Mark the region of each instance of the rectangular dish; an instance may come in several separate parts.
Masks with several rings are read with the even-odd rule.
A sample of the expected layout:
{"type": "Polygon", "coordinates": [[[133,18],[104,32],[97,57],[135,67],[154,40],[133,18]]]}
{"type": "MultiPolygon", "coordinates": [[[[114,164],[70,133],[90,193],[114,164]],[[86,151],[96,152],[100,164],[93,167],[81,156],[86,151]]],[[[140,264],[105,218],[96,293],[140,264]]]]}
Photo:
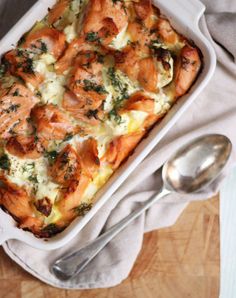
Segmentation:
{"type": "MultiPolygon", "coordinates": [[[[154,2],[168,18],[174,27],[185,36],[194,40],[203,53],[205,64],[204,69],[196,83],[187,95],[183,96],[162,121],[152,130],[147,138],[143,140],[134,153],[128,160],[112,177],[101,191],[96,195],[96,203],[93,207],[90,212],[85,215],[82,219],[76,219],[70,227],[55,237],[46,242],[41,239],[36,239],[33,235],[15,228],[13,220],[7,215],[1,211],[2,241],[9,239],[19,239],[35,247],[43,249],[55,249],[65,244],[73,238],[108,199],[134,169],[145,157],[160,140],[204,87],[213,73],[215,65],[215,59],[214,52],[209,43],[201,33],[198,26],[198,21],[204,10],[204,6],[198,1],[188,2],[183,7],[183,1],[175,1],[173,0],[168,2],[168,6],[162,1],[154,2]],[[176,10],[181,15],[181,19],[176,18],[176,10]]],[[[32,9],[27,14],[9,33],[1,42],[1,54],[9,50],[13,40],[18,40],[24,32],[30,29],[35,21],[41,18],[46,14],[49,3],[53,5],[55,1],[38,1],[32,9]]]]}

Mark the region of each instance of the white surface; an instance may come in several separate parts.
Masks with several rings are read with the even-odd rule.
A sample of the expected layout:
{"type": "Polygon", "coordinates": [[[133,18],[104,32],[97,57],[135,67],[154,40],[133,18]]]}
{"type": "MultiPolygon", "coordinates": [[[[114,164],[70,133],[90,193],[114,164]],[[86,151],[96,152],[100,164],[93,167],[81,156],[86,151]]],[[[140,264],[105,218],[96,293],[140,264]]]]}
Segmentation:
{"type": "MultiPolygon", "coordinates": [[[[47,250],[51,250],[61,247],[73,239],[112,195],[138,165],[149,153],[181,116],[190,105],[197,97],[207,84],[212,76],[215,69],[216,59],[214,51],[211,45],[201,32],[198,26],[199,19],[203,14],[205,8],[203,4],[197,0],[154,0],[153,3],[157,5],[161,10],[170,20],[174,27],[186,36],[195,41],[202,51],[204,58],[204,68],[196,83],[187,95],[182,97],[171,110],[161,123],[152,130],[147,138],[142,141],[133,154],[128,160],[116,173],[96,196],[96,203],[88,214],[81,219],[77,219],[63,232],[46,242],[42,239],[38,239],[28,232],[25,232],[15,227],[11,218],[0,209],[0,227],[4,224],[4,231],[0,237],[0,243],[8,239],[18,239],[36,248],[47,250]]],[[[13,41],[17,41],[25,31],[29,30],[36,20],[39,20],[46,14],[48,5],[54,3],[54,0],[40,0],[32,8],[12,29],[0,43],[0,55],[10,49],[13,41]]]]}
{"type": "Polygon", "coordinates": [[[232,172],[227,178],[224,183],[220,191],[220,234],[221,232],[220,240],[221,262],[221,270],[220,291],[220,298],[236,298],[236,231],[235,233],[236,227],[236,167],[232,172]]]}

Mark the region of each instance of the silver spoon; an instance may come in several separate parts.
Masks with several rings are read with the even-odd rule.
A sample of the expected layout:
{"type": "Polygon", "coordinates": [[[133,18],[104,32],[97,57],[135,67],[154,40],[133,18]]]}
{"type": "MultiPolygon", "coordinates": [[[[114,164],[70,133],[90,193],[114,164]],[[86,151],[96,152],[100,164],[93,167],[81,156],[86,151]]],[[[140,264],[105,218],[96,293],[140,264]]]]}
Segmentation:
{"type": "Polygon", "coordinates": [[[213,134],[203,136],[195,139],[178,150],[164,165],[162,171],[163,187],[159,192],[149,199],[139,208],[123,219],[85,247],[71,254],[64,256],[56,261],[51,268],[52,273],[60,280],[67,280],[72,278],[79,274],[102,249],[121,231],[131,222],[160,199],[174,192],[186,194],[200,191],[215,180],[225,165],[231,153],[232,145],[229,139],[222,135],[213,134]]]}

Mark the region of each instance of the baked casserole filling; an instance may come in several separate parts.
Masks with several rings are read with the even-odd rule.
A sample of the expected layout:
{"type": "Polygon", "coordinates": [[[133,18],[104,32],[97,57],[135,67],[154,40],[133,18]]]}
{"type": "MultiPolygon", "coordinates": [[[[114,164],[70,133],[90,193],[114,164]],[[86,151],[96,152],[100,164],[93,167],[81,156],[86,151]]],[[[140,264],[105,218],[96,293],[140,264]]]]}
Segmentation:
{"type": "Polygon", "coordinates": [[[124,160],[129,156],[140,141],[155,124],[162,119],[180,97],[187,93],[199,74],[202,64],[202,56],[195,44],[174,30],[170,23],[149,0],[128,1],[124,0],[59,0],[42,21],[36,23],[31,30],[22,36],[16,47],[3,55],[0,68],[0,206],[15,218],[20,228],[33,232],[36,236],[48,238],[65,229],[76,217],[84,215],[92,206],[95,194],[107,181],[124,160]]]}

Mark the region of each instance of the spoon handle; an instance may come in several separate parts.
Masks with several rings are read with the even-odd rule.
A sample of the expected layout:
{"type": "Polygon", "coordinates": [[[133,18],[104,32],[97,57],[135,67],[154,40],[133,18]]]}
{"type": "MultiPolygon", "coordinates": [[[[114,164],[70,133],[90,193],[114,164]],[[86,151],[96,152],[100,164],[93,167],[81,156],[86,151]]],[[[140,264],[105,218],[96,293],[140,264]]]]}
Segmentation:
{"type": "Polygon", "coordinates": [[[149,199],[140,207],[124,218],[119,222],[109,229],[95,240],[90,243],[76,252],[63,257],[55,262],[52,266],[52,271],[54,275],[58,278],[62,280],[67,280],[71,278],[80,273],[101,250],[120,232],[130,223],[150,207],[157,201],[170,193],[170,191],[164,188],[157,194],[156,194],[149,199]]]}

